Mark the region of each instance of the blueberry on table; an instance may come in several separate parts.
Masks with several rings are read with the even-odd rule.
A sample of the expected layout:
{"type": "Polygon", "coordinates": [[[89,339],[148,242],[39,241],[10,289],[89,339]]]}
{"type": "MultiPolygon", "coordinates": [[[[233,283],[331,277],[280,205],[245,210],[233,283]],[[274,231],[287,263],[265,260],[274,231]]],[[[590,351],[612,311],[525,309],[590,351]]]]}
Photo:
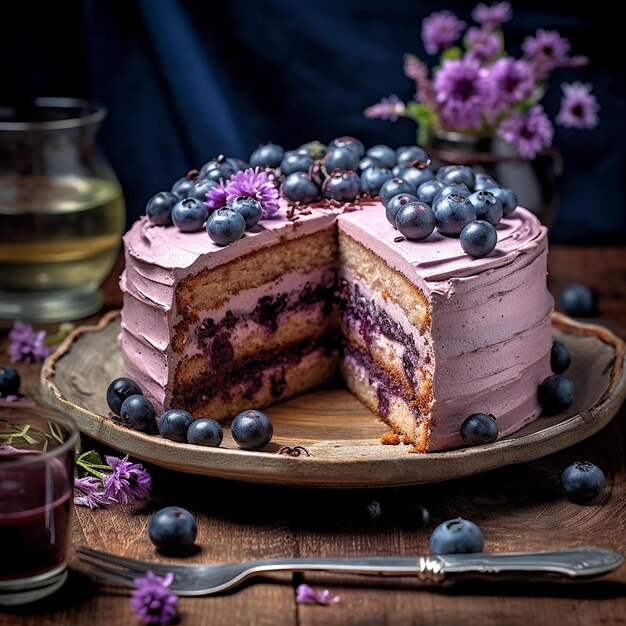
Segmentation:
{"type": "Polygon", "coordinates": [[[169,506],[156,511],[150,519],[148,527],[148,534],[151,541],[159,551],[171,553],[188,551],[194,544],[197,534],[197,525],[194,516],[185,508],[174,506],[169,506]]]}
{"type": "Polygon", "coordinates": [[[151,430],[155,423],[155,410],[151,402],[144,395],[136,394],[128,397],[124,400],[121,406],[119,415],[123,424],[135,430],[143,432],[147,432],[151,430]]]}
{"type": "Polygon", "coordinates": [[[494,416],[490,414],[480,413],[474,413],[466,418],[462,423],[460,431],[464,442],[467,446],[481,445],[495,442],[498,436],[499,432],[498,426],[494,416]]]}
{"type": "Polygon", "coordinates": [[[143,392],[135,381],[129,378],[123,377],[114,379],[109,385],[106,394],[106,400],[110,409],[114,414],[119,416],[122,404],[127,398],[133,395],[142,395],[143,392]]]}
{"type": "Polygon", "coordinates": [[[10,365],[0,365],[0,396],[13,395],[17,394],[21,383],[21,379],[19,374],[15,368],[10,365]]]}
{"type": "Polygon", "coordinates": [[[387,204],[385,211],[386,219],[396,228],[396,217],[399,210],[403,207],[410,203],[419,201],[415,195],[407,193],[402,193],[393,197],[387,204]]]}
{"type": "Polygon", "coordinates": [[[250,228],[257,224],[262,216],[262,205],[255,199],[248,196],[241,196],[234,199],[230,204],[230,208],[238,212],[244,217],[246,228],[250,228]]]}
{"type": "Polygon", "coordinates": [[[434,529],[429,540],[429,549],[433,555],[444,554],[450,554],[473,553],[482,552],[484,543],[483,535],[479,527],[474,523],[468,520],[460,518],[445,521],[434,529]]]}
{"type": "Polygon", "coordinates": [[[158,429],[161,436],[167,439],[182,443],[187,443],[187,432],[194,420],[193,416],[188,412],[182,409],[169,409],[162,414],[158,420],[158,429]]]}
{"type": "Polygon", "coordinates": [[[273,435],[273,427],[269,417],[259,410],[245,410],[237,415],[233,420],[231,424],[231,433],[234,440],[241,448],[248,449],[255,449],[264,447],[270,442],[273,435]]]}
{"type": "Polygon", "coordinates": [[[395,218],[396,227],[400,233],[408,239],[413,240],[422,240],[429,236],[435,228],[436,220],[434,213],[430,207],[426,204],[418,201],[414,201],[404,205],[398,211],[395,218]]]}
{"type": "Polygon", "coordinates": [[[604,489],[605,485],[605,476],[602,470],[597,466],[590,462],[575,462],[564,470],[561,477],[562,488],[570,500],[577,503],[586,503],[598,497],[604,489]]]}
{"type": "Polygon", "coordinates": [[[568,315],[579,317],[584,317],[593,316],[596,312],[596,299],[595,294],[592,289],[585,285],[580,283],[571,283],[564,288],[559,296],[559,301],[562,308],[568,315]]]}
{"type": "Polygon", "coordinates": [[[174,205],[178,202],[179,198],[169,191],[162,191],[157,193],[149,199],[146,205],[146,214],[152,223],[159,226],[164,226],[172,223],[171,215],[174,205]]]}
{"type": "Polygon", "coordinates": [[[554,374],[561,374],[566,371],[570,364],[571,360],[569,351],[563,343],[555,340],[552,345],[550,362],[552,370],[554,374]]]}
{"type": "Polygon", "coordinates": [[[225,246],[236,241],[241,238],[245,231],[246,227],[245,218],[237,211],[231,208],[226,207],[215,211],[210,215],[206,223],[207,232],[212,241],[219,245],[225,246]]]}
{"type": "Polygon", "coordinates": [[[318,187],[309,177],[305,172],[294,172],[286,177],[281,186],[281,193],[286,200],[293,202],[298,202],[306,204],[313,202],[319,198],[320,192],[318,187]]]}
{"type": "Polygon", "coordinates": [[[416,190],[414,186],[407,182],[399,178],[390,178],[384,183],[380,189],[380,195],[381,203],[386,207],[391,199],[395,196],[401,194],[408,194],[415,195],[416,190]]]}
{"type": "Polygon", "coordinates": [[[208,209],[202,201],[191,197],[186,198],[178,201],[174,206],[172,210],[172,220],[175,226],[180,230],[184,232],[196,232],[202,229],[208,216],[208,209]]]}
{"type": "Polygon", "coordinates": [[[278,168],[285,154],[284,148],[276,144],[268,143],[257,148],[251,155],[249,160],[251,167],[259,167],[278,168]]]}
{"type": "Polygon", "coordinates": [[[482,220],[475,220],[466,225],[461,232],[460,237],[461,246],[466,253],[475,258],[481,258],[491,253],[497,244],[497,233],[495,227],[489,222],[482,220]]]}
{"type": "Polygon", "coordinates": [[[437,230],[443,234],[451,236],[459,236],[465,227],[471,222],[476,221],[476,213],[474,207],[469,201],[467,196],[455,193],[446,196],[438,195],[432,204],[432,208],[437,219],[437,230]]]}
{"type": "Polygon", "coordinates": [[[573,401],[574,391],[574,384],[572,380],[563,374],[553,374],[545,379],[539,386],[538,394],[539,400],[543,408],[544,414],[549,415],[555,415],[564,411],[570,407],[573,401]]]}
{"type": "Polygon", "coordinates": [[[188,428],[187,433],[187,440],[189,444],[200,445],[210,447],[219,447],[223,439],[223,431],[221,425],[215,420],[208,418],[203,418],[194,421],[188,428]]]}

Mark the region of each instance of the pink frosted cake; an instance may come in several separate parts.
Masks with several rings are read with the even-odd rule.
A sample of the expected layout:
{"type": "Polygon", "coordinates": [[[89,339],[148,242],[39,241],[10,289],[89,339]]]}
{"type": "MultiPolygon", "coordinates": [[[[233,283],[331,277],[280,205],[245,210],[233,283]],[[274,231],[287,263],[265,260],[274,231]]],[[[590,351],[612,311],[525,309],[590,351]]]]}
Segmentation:
{"type": "Polygon", "coordinates": [[[539,416],[541,409],[536,389],[550,373],[552,299],[546,285],[547,231],[531,213],[519,207],[496,224],[497,246],[479,259],[465,253],[457,239],[435,231],[419,241],[406,238],[389,222],[377,195],[370,199],[360,193],[356,201],[314,200],[307,204],[281,199],[277,209],[228,245],[218,245],[209,238],[206,228],[186,233],[173,225],[157,226],[144,215],[124,236],[126,266],[120,282],[124,295],[120,341],[127,376],[135,379],[159,410],[186,408],[195,418],[210,417],[226,423],[244,408],[262,408],[315,388],[340,373],[350,391],[397,434],[421,452],[463,446],[459,427],[467,416],[478,411],[493,414],[501,437],[512,433],[539,416]]]}

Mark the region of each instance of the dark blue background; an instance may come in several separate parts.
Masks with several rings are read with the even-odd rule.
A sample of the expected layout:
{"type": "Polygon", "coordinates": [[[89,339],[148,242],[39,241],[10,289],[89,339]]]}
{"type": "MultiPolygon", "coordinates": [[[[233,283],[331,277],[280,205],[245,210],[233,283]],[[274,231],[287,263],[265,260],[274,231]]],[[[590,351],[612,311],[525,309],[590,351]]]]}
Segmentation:
{"type": "MultiPolygon", "coordinates": [[[[406,51],[432,61],[424,52],[420,40],[421,20],[433,11],[448,8],[470,23],[473,2],[428,2],[391,0],[318,0],[311,2],[240,0],[220,3],[179,0],[73,0],[36,6],[25,3],[12,5],[18,19],[6,23],[0,43],[3,101],[43,95],[84,97],[100,100],[110,111],[99,136],[125,191],[130,222],[141,214],[149,196],[219,153],[246,158],[257,145],[270,140],[291,149],[312,138],[326,142],[341,134],[356,135],[367,145],[386,143],[394,147],[415,142],[415,125],[406,119],[393,123],[363,118],[362,109],[392,92],[407,100],[414,92],[413,83],[402,74],[402,57],[406,51]]],[[[544,103],[553,120],[560,104],[560,81],[591,81],[601,105],[600,124],[594,131],[557,129],[555,143],[565,159],[565,173],[560,182],[559,210],[551,229],[552,240],[570,242],[626,242],[625,162],[626,128],[624,121],[625,88],[621,23],[600,6],[589,7],[584,16],[558,1],[525,1],[514,7],[515,19],[504,27],[508,51],[517,56],[522,40],[538,28],[557,29],[572,42],[572,53],[590,56],[590,67],[557,72],[544,103]]]]}

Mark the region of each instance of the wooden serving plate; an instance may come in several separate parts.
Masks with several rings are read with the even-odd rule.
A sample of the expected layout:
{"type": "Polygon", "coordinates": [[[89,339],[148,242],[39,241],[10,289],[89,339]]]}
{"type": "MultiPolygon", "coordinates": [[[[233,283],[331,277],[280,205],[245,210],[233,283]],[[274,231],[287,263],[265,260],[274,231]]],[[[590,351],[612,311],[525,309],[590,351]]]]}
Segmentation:
{"type": "Polygon", "coordinates": [[[569,348],[573,361],[566,374],[575,381],[575,403],[566,413],[551,417],[541,417],[515,434],[491,444],[433,453],[411,454],[407,445],[382,445],[379,440],[388,428],[346,390],[338,386],[321,389],[267,409],[274,426],[274,438],[263,451],[246,451],[237,447],[226,427],[221,448],[210,448],[178,443],[129,429],[111,419],[105,397],[109,382],[122,375],[122,357],[118,348],[119,312],[105,314],[97,325],[78,327],[44,363],[41,375],[41,390],[44,401],[74,418],[83,433],[134,458],[178,471],[252,482],[315,487],[361,487],[394,486],[434,482],[466,476],[510,464],[532,460],[565,448],[594,434],[612,419],[626,396],[625,343],[602,326],[579,323],[558,313],[553,314],[554,336],[569,348]],[[282,446],[304,446],[310,454],[293,457],[278,452],[282,446]]]}

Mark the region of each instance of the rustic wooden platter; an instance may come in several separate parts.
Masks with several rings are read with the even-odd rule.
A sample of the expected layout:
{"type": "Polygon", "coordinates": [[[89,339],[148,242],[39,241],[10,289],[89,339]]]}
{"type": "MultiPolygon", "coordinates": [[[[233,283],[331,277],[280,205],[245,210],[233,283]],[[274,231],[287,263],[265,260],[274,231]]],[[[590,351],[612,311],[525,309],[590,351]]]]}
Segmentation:
{"type": "Polygon", "coordinates": [[[72,416],[83,433],[134,458],[178,471],[251,482],[316,487],[367,487],[396,486],[441,481],[478,473],[506,465],[532,460],[560,450],[591,436],[611,420],[626,396],[625,343],[602,326],[579,323],[558,313],[553,316],[553,334],[569,348],[573,360],[567,373],[574,381],[576,389],[574,404],[566,413],[551,417],[542,417],[513,435],[488,445],[424,454],[411,454],[407,445],[382,445],[379,439],[388,429],[346,390],[338,386],[319,390],[267,409],[274,426],[274,439],[263,451],[239,450],[226,427],[221,448],[210,448],[181,444],[128,429],[111,419],[105,397],[107,387],[111,380],[122,375],[122,359],[118,348],[119,312],[105,314],[97,325],[78,327],[44,363],[41,374],[41,390],[44,401],[72,416]],[[304,446],[310,454],[296,457],[277,453],[284,446],[304,446]]]}

